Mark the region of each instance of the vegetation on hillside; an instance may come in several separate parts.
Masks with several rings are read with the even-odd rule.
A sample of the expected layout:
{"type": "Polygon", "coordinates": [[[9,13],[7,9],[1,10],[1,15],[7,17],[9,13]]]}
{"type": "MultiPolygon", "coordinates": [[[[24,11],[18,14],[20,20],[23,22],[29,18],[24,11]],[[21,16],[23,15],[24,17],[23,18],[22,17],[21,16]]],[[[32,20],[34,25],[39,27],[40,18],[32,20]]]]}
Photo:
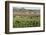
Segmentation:
{"type": "Polygon", "coordinates": [[[27,9],[23,7],[24,8],[19,8],[15,7],[17,8],[14,7],[13,10],[13,26],[14,28],[18,28],[31,27],[39,27],[40,25],[40,10],[38,9],[39,10],[35,9],[27,9]]]}

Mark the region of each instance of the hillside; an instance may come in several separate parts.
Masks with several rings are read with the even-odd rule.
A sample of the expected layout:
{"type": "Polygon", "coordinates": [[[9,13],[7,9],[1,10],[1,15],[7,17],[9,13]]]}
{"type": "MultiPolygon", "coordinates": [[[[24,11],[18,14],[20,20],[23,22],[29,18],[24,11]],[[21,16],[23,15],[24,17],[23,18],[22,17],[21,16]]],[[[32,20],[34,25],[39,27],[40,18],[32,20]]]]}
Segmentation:
{"type": "Polygon", "coordinates": [[[16,15],[29,15],[27,16],[31,15],[30,16],[34,15],[38,16],[36,15],[40,15],[40,10],[33,10],[22,8],[13,8],[13,13],[14,17],[16,15]]]}

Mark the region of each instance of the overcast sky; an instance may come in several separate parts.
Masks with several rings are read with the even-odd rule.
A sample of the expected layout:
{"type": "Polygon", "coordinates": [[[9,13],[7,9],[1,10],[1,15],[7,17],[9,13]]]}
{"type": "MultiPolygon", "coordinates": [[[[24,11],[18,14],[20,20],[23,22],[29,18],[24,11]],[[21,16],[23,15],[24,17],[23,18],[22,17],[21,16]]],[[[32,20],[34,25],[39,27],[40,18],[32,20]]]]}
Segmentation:
{"type": "Polygon", "coordinates": [[[38,10],[40,10],[40,6],[39,8],[38,5],[34,5],[28,4],[15,4],[16,6],[14,7],[20,8],[24,7],[26,9],[38,10]]]}

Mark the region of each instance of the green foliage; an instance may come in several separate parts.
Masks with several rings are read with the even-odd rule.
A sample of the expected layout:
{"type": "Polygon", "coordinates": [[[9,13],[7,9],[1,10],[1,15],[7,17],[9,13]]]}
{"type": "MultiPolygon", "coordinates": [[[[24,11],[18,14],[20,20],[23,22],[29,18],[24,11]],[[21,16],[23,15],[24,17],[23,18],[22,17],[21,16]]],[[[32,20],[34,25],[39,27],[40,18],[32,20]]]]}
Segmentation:
{"type": "Polygon", "coordinates": [[[13,26],[14,28],[18,28],[29,27],[39,27],[40,25],[40,16],[14,16],[13,19],[13,26]]]}

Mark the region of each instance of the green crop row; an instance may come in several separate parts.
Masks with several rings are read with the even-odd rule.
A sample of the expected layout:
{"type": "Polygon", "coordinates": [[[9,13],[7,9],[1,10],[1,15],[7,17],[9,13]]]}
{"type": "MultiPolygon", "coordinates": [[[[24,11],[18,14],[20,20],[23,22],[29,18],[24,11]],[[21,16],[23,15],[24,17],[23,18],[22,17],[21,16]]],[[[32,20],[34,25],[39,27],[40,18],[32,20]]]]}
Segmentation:
{"type": "Polygon", "coordinates": [[[40,16],[14,16],[13,19],[13,27],[15,28],[19,28],[30,27],[39,27],[40,25],[40,16]]]}

